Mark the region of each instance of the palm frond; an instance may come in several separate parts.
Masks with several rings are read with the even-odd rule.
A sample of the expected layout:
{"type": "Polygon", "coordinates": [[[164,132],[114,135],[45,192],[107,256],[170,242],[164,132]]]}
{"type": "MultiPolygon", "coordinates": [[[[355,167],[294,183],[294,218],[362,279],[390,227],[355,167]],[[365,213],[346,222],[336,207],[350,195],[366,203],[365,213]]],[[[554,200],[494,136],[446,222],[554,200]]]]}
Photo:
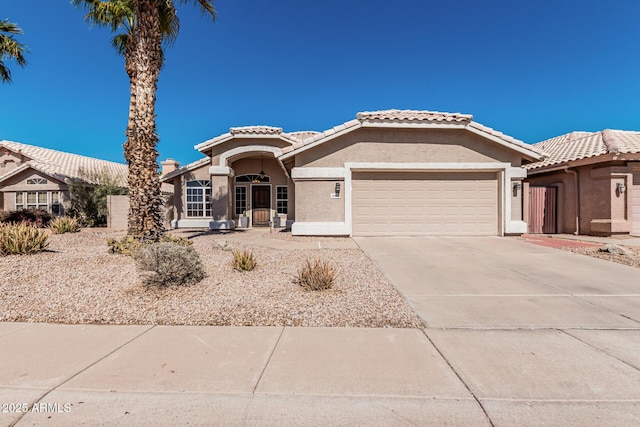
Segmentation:
{"type": "Polygon", "coordinates": [[[131,35],[122,33],[123,34],[118,34],[113,37],[112,40],[112,45],[116,51],[119,55],[124,57],[126,53],[127,49],[127,43],[128,37],[131,35]]]}
{"type": "Polygon", "coordinates": [[[24,54],[29,51],[26,46],[16,40],[13,36],[15,34],[22,34],[22,29],[15,24],[10,22],[7,20],[2,20],[0,23],[0,82],[11,82],[11,73],[8,67],[5,63],[5,60],[14,60],[20,67],[24,67],[27,63],[24,54]]]}
{"type": "Polygon", "coordinates": [[[10,34],[23,34],[23,32],[21,28],[16,24],[9,21],[9,19],[5,19],[0,21],[0,32],[10,34]]]}
{"type": "Polygon", "coordinates": [[[4,62],[0,59],[0,81],[3,82],[11,82],[11,74],[9,69],[5,66],[4,62]]]}
{"type": "Polygon", "coordinates": [[[203,16],[208,15],[211,19],[211,20],[215,22],[217,15],[217,13],[215,9],[214,4],[212,0],[179,0],[181,4],[185,4],[190,3],[194,4],[199,5],[203,16]]]}
{"type": "Polygon", "coordinates": [[[163,42],[166,44],[171,45],[176,39],[178,35],[180,27],[180,21],[177,15],[173,1],[169,0],[160,1],[159,14],[160,28],[163,35],[163,42]]]}
{"type": "Polygon", "coordinates": [[[115,32],[122,28],[129,33],[133,27],[132,23],[135,22],[134,4],[133,0],[111,0],[107,1],[95,0],[72,0],[72,4],[79,6],[83,6],[87,11],[85,18],[90,24],[108,28],[112,31],[115,32]]]}

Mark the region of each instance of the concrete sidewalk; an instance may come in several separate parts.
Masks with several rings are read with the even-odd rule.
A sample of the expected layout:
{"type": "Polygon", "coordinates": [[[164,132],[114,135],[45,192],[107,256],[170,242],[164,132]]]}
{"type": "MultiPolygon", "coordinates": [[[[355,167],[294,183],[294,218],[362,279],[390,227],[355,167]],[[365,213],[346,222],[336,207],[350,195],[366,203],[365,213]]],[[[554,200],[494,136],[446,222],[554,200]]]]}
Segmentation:
{"type": "Polygon", "coordinates": [[[446,425],[490,425],[489,421],[477,401],[422,330],[412,329],[133,326],[72,325],[0,323],[0,356],[3,366],[0,376],[0,402],[28,411],[22,414],[9,405],[0,415],[1,425],[189,425],[446,425]]]}

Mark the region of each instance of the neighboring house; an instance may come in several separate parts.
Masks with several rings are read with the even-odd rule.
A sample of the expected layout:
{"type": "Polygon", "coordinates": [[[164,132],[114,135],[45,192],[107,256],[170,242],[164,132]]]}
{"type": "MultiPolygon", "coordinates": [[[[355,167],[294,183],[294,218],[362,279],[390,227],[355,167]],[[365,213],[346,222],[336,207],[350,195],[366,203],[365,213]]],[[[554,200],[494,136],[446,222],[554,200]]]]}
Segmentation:
{"type": "Polygon", "coordinates": [[[630,233],[640,235],[640,132],[612,130],[604,130],[600,132],[573,132],[532,145],[550,155],[547,159],[526,165],[528,172],[525,206],[530,206],[527,212],[530,233],[569,233],[597,235],[626,234],[630,233]]]}
{"type": "Polygon", "coordinates": [[[43,209],[55,215],[64,215],[64,202],[69,198],[68,187],[68,181],[74,179],[83,179],[96,174],[107,173],[123,186],[127,187],[127,177],[128,169],[126,165],[20,143],[8,141],[0,141],[0,210],[8,211],[26,208],[32,208],[43,209]]]}
{"type": "Polygon", "coordinates": [[[522,180],[527,176],[522,164],[540,160],[544,154],[536,148],[473,121],[471,115],[409,110],[387,110],[359,113],[355,119],[323,132],[300,132],[286,133],[280,128],[265,126],[239,127],[195,146],[206,157],[181,168],[172,160],[164,161],[161,182],[173,184],[172,225],[176,227],[209,227],[215,229],[233,229],[243,214],[248,216],[250,226],[268,226],[274,213],[291,226],[293,235],[496,235],[524,233],[527,229],[522,210],[522,180]]]}

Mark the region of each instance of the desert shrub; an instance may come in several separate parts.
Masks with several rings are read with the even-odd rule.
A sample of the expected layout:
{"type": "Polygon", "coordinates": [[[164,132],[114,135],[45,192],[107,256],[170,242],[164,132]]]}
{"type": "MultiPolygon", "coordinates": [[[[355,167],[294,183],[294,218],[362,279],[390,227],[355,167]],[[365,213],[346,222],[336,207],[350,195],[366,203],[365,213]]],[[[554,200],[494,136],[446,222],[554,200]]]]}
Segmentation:
{"type": "Polygon", "coordinates": [[[143,245],[140,241],[136,239],[132,236],[126,236],[121,239],[116,239],[112,238],[107,240],[108,250],[111,253],[127,255],[133,256],[140,250],[143,245]]]}
{"type": "Polygon", "coordinates": [[[49,225],[50,230],[55,234],[74,233],[80,231],[81,227],[80,221],[78,219],[70,217],[59,217],[52,220],[49,225]]]}
{"type": "Polygon", "coordinates": [[[27,223],[22,223],[16,224],[10,223],[8,224],[0,224],[0,255],[29,254],[43,251],[48,245],[48,234],[47,232],[27,223]]]}
{"type": "Polygon", "coordinates": [[[335,277],[335,273],[330,263],[319,259],[313,261],[307,260],[305,264],[300,268],[294,278],[294,282],[306,289],[311,290],[322,290],[331,288],[333,285],[335,277]]]}
{"type": "MultiPolygon", "coordinates": [[[[107,239],[108,251],[111,253],[135,256],[137,252],[145,246],[154,243],[153,241],[142,242],[132,236],[126,236],[121,239],[107,239]]],[[[159,242],[166,243],[171,243],[186,247],[192,246],[193,242],[187,238],[165,234],[160,238],[159,242]]]]}
{"type": "Polygon", "coordinates": [[[198,254],[192,246],[185,246],[173,243],[162,242],[145,245],[135,256],[138,269],[141,273],[143,281],[146,285],[165,286],[178,285],[183,286],[187,286],[195,284],[201,281],[206,276],[198,254]]]}
{"type": "Polygon", "coordinates": [[[4,213],[1,221],[4,223],[23,223],[35,226],[40,228],[47,227],[52,219],[51,214],[44,210],[31,208],[33,209],[23,209],[4,213]]]}
{"type": "Polygon", "coordinates": [[[173,243],[183,246],[190,246],[194,243],[193,242],[187,238],[183,237],[176,236],[169,234],[165,234],[160,238],[160,242],[173,243]]]}
{"type": "Polygon", "coordinates": [[[253,270],[257,266],[257,262],[252,252],[248,250],[240,250],[234,249],[232,252],[233,261],[232,259],[232,265],[235,270],[242,271],[249,271],[253,270]]]}

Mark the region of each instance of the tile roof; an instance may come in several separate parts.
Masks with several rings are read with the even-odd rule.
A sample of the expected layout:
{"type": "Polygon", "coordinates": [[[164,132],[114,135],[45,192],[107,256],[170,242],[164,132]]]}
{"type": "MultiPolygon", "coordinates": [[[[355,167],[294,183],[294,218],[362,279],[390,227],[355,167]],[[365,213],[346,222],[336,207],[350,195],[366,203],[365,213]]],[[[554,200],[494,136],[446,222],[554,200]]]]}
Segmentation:
{"type": "Polygon", "coordinates": [[[451,113],[420,110],[403,110],[392,109],[369,112],[361,112],[356,115],[357,119],[362,122],[367,121],[393,122],[395,121],[436,122],[445,122],[470,123],[472,119],[472,115],[457,113],[451,113]]]}
{"type": "Polygon", "coordinates": [[[160,179],[163,182],[167,181],[186,172],[193,170],[205,165],[210,164],[212,158],[208,157],[205,157],[198,160],[183,166],[162,176],[160,179]]]}
{"type": "MultiPolygon", "coordinates": [[[[105,171],[118,181],[119,185],[126,186],[127,182],[128,169],[127,165],[60,151],[4,140],[0,142],[0,147],[3,147],[15,153],[21,154],[30,159],[24,165],[61,180],[81,178],[80,170],[85,171],[98,172],[105,171]]],[[[15,169],[0,177],[0,181],[12,174],[15,169]]]]}
{"type": "Polygon", "coordinates": [[[548,166],[557,165],[577,160],[609,154],[632,153],[640,153],[640,132],[632,131],[613,130],[607,129],[599,132],[575,132],[555,137],[532,145],[533,146],[548,153],[549,157],[541,161],[529,164],[525,166],[529,170],[541,168],[548,166]]]}
{"type": "Polygon", "coordinates": [[[278,127],[264,126],[247,126],[243,127],[234,127],[230,128],[230,134],[233,135],[278,135],[282,134],[282,128],[278,127]]]}
{"type": "Polygon", "coordinates": [[[298,131],[294,132],[291,132],[284,134],[290,137],[292,139],[297,141],[301,141],[308,138],[321,134],[321,132],[313,131],[298,131]]]}
{"type": "Polygon", "coordinates": [[[291,144],[295,143],[295,139],[292,134],[284,133],[282,128],[269,126],[259,125],[261,126],[255,126],[233,127],[226,133],[215,137],[194,146],[195,149],[203,153],[212,147],[230,140],[236,137],[243,137],[247,138],[256,137],[270,137],[279,138],[284,140],[291,144]]]}

